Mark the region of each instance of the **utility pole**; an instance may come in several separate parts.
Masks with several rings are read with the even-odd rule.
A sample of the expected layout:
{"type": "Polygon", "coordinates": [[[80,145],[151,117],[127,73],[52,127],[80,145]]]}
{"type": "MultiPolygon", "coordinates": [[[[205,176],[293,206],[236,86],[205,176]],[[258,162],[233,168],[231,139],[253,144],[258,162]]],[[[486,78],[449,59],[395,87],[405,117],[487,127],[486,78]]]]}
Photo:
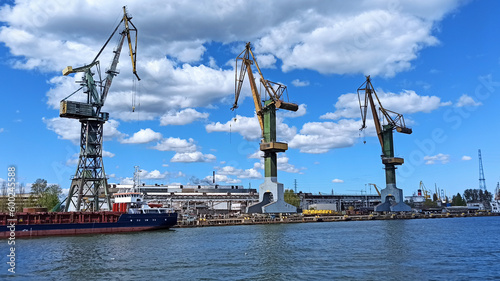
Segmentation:
{"type": "Polygon", "coordinates": [[[294,183],[294,188],[296,194],[297,192],[297,181],[295,178],[294,183]]]}

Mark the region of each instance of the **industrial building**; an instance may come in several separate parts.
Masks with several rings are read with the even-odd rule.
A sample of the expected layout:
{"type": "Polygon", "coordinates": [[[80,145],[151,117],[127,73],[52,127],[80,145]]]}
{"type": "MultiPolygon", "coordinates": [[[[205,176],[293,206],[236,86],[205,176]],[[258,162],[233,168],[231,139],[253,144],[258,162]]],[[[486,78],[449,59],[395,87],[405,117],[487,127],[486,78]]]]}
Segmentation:
{"type": "Polygon", "coordinates": [[[340,212],[348,210],[352,207],[351,209],[358,210],[362,210],[373,211],[375,206],[381,203],[381,197],[378,195],[371,195],[367,194],[361,195],[326,195],[320,194],[318,195],[310,193],[304,193],[300,192],[298,195],[300,199],[300,208],[304,210],[310,209],[323,210],[331,210],[336,212],[340,212]]]}
{"type": "MultiPolygon", "coordinates": [[[[201,215],[206,214],[210,215],[221,214],[235,214],[244,213],[247,206],[258,202],[259,196],[256,189],[246,188],[240,185],[157,185],[149,185],[143,184],[135,187],[136,191],[144,194],[144,199],[171,207],[183,214],[188,213],[195,215],[201,215]]],[[[133,185],[111,184],[108,188],[111,195],[119,191],[132,189],[133,185]]]]}

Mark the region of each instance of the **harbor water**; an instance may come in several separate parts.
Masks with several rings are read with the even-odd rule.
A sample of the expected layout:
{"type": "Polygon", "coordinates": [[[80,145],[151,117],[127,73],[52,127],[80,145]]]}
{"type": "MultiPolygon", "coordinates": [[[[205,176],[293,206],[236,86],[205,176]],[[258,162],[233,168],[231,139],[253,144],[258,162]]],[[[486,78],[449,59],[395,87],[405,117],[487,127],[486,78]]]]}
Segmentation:
{"type": "Polygon", "coordinates": [[[6,240],[1,241],[2,263],[1,280],[54,280],[63,279],[76,280],[330,280],[500,280],[500,216],[435,219],[390,220],[231,226],[175,229],[171,230],[139,233],[22,239],[16,241],[16,263],[15,274],[8,272],[7,257],[9,247],[6,240]]]}

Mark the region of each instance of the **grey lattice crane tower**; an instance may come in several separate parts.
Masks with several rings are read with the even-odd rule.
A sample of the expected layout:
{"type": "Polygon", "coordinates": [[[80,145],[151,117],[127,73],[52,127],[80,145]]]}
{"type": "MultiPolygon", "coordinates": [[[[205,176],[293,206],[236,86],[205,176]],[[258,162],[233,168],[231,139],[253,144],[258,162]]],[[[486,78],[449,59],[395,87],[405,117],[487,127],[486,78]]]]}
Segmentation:
{"type": "Polygon", "coordinates": [[[111,209],[106,176],[104,169],[102,157],[103,133],[103,125],[109,118],[109,113],[101,112],[101,108],[103,107],[113,79],[118,74],[117,67],[125,38],[127,36],[133,71],[139,81],[136,70],[137,30],[131,21],[132,17],[127,13],[126,7],[122,7],[124,14],[120,22],[92,62],[88,65],[77,68],[68,67],[63,70],[63,75],[79,72],[83,72],[81,87],[60,102],[60,117],[78,119],[81,124],[80,151],[78,164],[76,172],[72,179],[66,204],[65,211],[69,211],[70,207],[75,210],[97,211],[104,205],[111,209]],[[123,22],[124,27],[120,34],[118,44],[114,51],[113,59],[104,79],[102,79],[100,66],[98,58],[123,22]],[[66,100],[81,89],[86,96],[86,102],[81,102],[66,100]],[[132,47],[130,31],[135,32],[135,43],[132,47]],[[94,67],[98,75],[98,80],[94,80],[94,67]],[[103,196],[99,195],[102,188],[103,196]]]}
{"type": "Polygon", "coordinates": [[[478,149],[479,167],[479,189],[486,191],[486,187],[484,173],[482,161],[481,151],[482,150],[478,149]]]}

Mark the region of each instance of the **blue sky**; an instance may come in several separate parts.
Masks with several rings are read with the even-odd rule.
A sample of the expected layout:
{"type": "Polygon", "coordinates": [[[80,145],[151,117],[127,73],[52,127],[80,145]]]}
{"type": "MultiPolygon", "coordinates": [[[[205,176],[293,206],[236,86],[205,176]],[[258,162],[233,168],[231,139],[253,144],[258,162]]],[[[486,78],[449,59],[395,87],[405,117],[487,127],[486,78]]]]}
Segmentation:
{"type": "MultiPolygon", "coordinates": [[[[278,138],[289,143],[289,151],[279,154],[279,182],[292,189],[296,179],[298,190],[316,193],[357,193],[369,191],[368,182],[384,187],[385,177],[380,158],[381,151],[371,120],[365,133],[359,132],[360,116],[356,90],[369,74],[385,108],[401,113],[413,131],[412,135],[394,134],[396,155],[405,158],[405,164],[397,170],[397,184],[408,196],[417,190],[420,180],[433,191],[435,184],[451,195],[478,186],[478,149],[482,150],[483,162],[487,188],[492,191],[499,180],[498,111],[500,84],[500,52],[498,34],[500,23],[496,17],[500,4],[496,1],[437,1],[418,3],[411,1],[363,1],[352,3],[341,1],[213,1],[152,1],[147,7],[137,2],[125,1],[139,31],[137,60],[140,82],[134,82],[128,57],[123,53],[118,67],[121,73],[115,78],[103,110],[110,113],[110,121],[105,124],[104,163],[109,182],[130,183],[135,165],[141,166],[143,181],[147,183],[197,183],[211,180],[212,171],[216,170],[218,183],[249,185],[256,189],[263,180],[262,162],[258,154],[260,130],[255,114],[248,81],[244,86],[239,108],[234,112],[230,110],[234,97],[234,59],[244,48],[245,42],[251,41],[265,78],[287,85],[290,101],[301,105],[297,113],[278,111],[278,138]],[[136,111],[132,112],[132,96],[137,100],[136,111]]],[[[0,164],[5,170],[0,179],[6,180],[8,165],[17,165],[19,181],[28,185],[40,177],[67,189],[76,168],[80,127],[78,121],[58,117],[59,101],[77,89],[79,75],[63,77],[60,70],[69,65],[76,67],[90,63],[120,18],[123,2],[55,1],[4,1],[0,9],[0,70],[2,84],[3,108],[0,112],[0,164]]],[[[113,42],[99,58],[104,69],[110,64],[113,42]]]]}

